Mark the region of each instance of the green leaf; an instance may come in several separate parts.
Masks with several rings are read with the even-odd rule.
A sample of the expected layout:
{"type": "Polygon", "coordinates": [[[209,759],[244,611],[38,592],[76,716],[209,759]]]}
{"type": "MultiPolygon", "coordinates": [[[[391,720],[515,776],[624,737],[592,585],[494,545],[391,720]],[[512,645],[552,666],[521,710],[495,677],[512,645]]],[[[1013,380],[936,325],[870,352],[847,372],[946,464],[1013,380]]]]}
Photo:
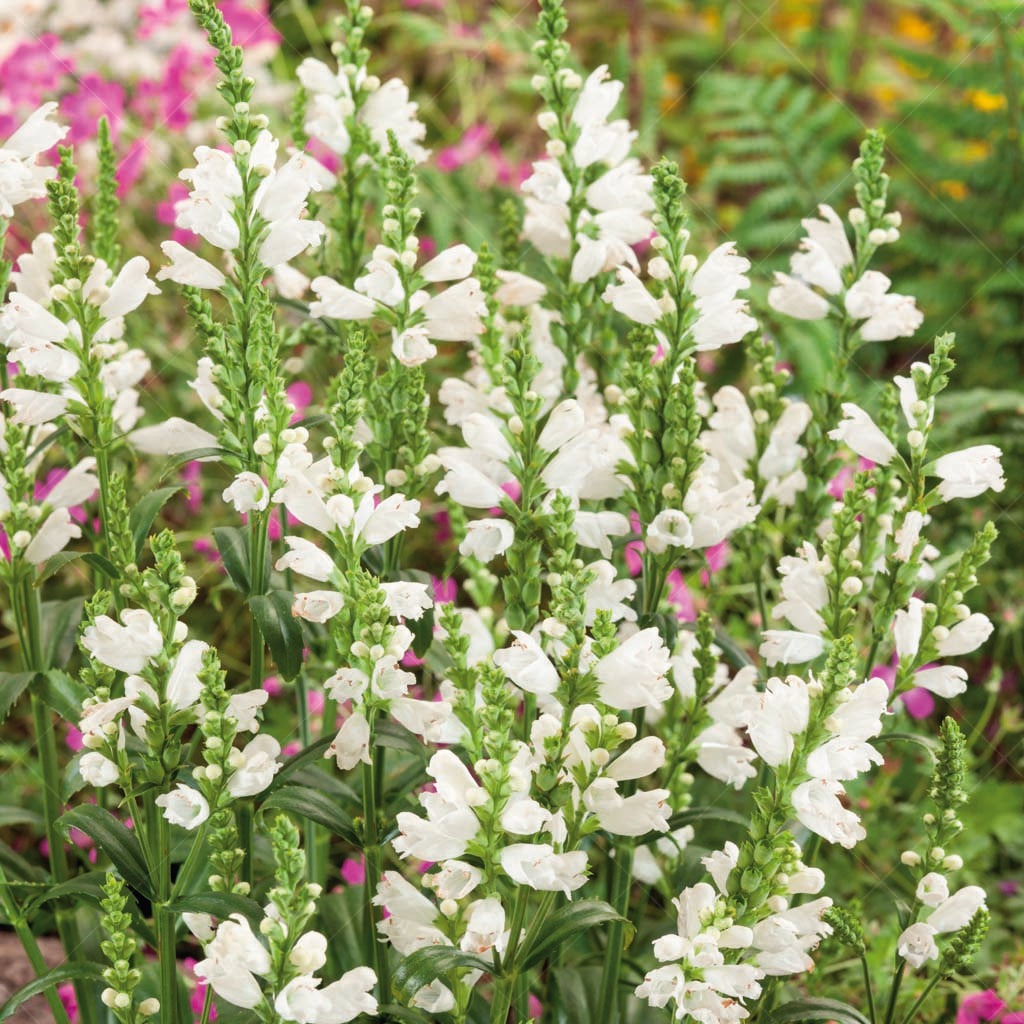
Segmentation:
{"type": "Polygon", "coordinates": [[[66,600],[43,602],[41,606],[44,666],[63,666],[67,664],[75,648],[77,629],[82,614],[83,599],[79,597],[66,600]]]}
{"type": "Polygon", "coordinates": [[[324,758],[327,750],[333,741],[334,736],[325,736],[304,749],[285,760],[270,786],[270,792],[281,787],[290,775],[309,765],[315,764],[324,758]]]}
{"type": "Polygon", "coordinates": [[[535,943],[529,949],[523,948],[517,957],[517,967],[522,970],[528,969],[543,960],[561,947],[597,925],[617,921],[626,924],[627,946],[635,932],[633,925],[606,902],[595,900],[584,900],[563,906],[550,915],[535,943]]]}
{"type": "Polygon", "coordinates": [[[406,1007],[395,1004],[378,1005],[377,1017],[381,1020],[408,1022],[408,1024],[435,1024],[437,1018],[429,1015],[424,1011],[413,1007],[406,1007]]]}
{"type": "Polygon", "coordinates": [[[278,810],[292,813],[320,824],[336,835],[355,845],[361,845],[361,837],[351,818],[342,811],[331,797],[319,791],[299,786],[286,786],[272,793],[261,805],[261,811],[278,810]]]}
{"type": "MultiPolygon", "coordinates": [[[[691,807],[673,814],[669,820],[669,831],[673,831],[686,825],[700,821],[713,820],[723,821],[738,825],[744,828],[749,828],[750,822],[748,817],[728,808],[709,805],[705,806],[691,807]]],[[[657,833],[656,836],[663,836],[663,833],[657,833]]]]}
{"type": "Polygon", "coordinates": [[[247,533],[242,527],[218,527],[213,530],[214,539],[226,570],[235,587],[244,595],[248,596],[251,589],[251,575],[249,561],[249,549],[247,533]]]}
{"type": "Polygon", "coordinates": [[[32,672],[15,673],[4,672],[0,674],[0,723],[6,718],[11,709],[34,678],[36,674],[32,672]]]}
{"type": "Polygon", "coordinates": [[[414,734],[391,720],[381,718],[374,723],[374,745],[411,752],[423,760],[430,752],[421,740],[414,734]]]}
{"type": "Polygon", "coordinates": [[[393,986],[399,995],[408,1001],[422,988],[454,971],[477,970],[488,972],[493,971],[493,964],[451,946],[429,946],[415,951],[403,959],[394,972],[393,986]]]}
{"type": "Polygon", "coordinates": [[[65,963],[55,968],[42,977],[36,979],[15,992],[0,1008],[0,1022],[9,1019],[19,1007],[31,998],[53,987],[66,982],[84,980],[102,980],[103,965],[99,963],[65,963]]]}
{"type": "Polygon", "coordinates": [[[37,683],[38,691],[48,706],[68,722],[77,722],[81,716],[83,702],[88,695],[87,689],[80,683],[62,670],[54,668],[41,674],[37,683]]]}
{"type": "Polygon", "coordinates": [[[600,998],[602,971],[601,967],[580,967],[576,968],[557,968],[552,972],[555,985],[557,1005],[564,1011],[566,1024],[589,1024],[600,1017],[600,998]]]}
{"type": "Polygon", "coordinates": [[[0,806],[0,827],[4,827],[17,824],[30,824],[43,827],[45,823],[44,817],[36,811],[27,808],[15,806],[0,806]]]}
{"type": "Polygon", "coordinates": [[[413,620],[406,620],[406,624],[411,630],[413,634],[412,650],[416,657],[423,658],[432,644],[434,633],[434,610],[432,606],[423,612],[419,619],[413,620]]]}
{"type": "Polygon", "coordinates": [[[18,879],[28,882],[42,882],[47,878],[46,873],[36,866],[31,864],[12,849],[7,843],[0,841],[0,865],[8,876],[12,879],[18,879]]]}
{"type": "Polygon", "coordinates": [[[837,1024],[871,1024],[864,1015],[848,1004],[830,999],[819,999],[815,998],[791,1001],[775,1009],[765,1017],[763,1024],[794,1024],[806,1021],[833,1021],[837,1024]]]}
{"type": "Polygon", "coordinates": [[[100,572],[111,580],[119,579],[120,573],[116,566],[103,556],[88,552],[75,552],[63,551],[51,557],[37,574],[35,581],[36,587],[71,563],[80,560],[84,561],[100,572]]]}
{"type": "Polygon", "coordinates": [[[250,898],[237,894],[214,892],[205,892],[179,898],[168,904],[167,909],[176,913],[200,913],[209,914],[221,920],[225,920],[233,914],[240,914],[251,924],[254,931],[258,931],[259,925],[265,915],[260,905],[250,898]]]}
{"type": "Polygon", "coordinates": [[[132,534],[136,559],[140,558],[151,528],[157,516],[163,507],[172,496],[186,489],[180,486],[171,486],[152,491],[137,503],[132,510],[129,517],[129,526],[132,534]]]}
{"type": "Polygon", "coordinates": [[[301,671],[304,641],[301,626],[291,612],[294,597],[289,591],[275,590],[265,595],[254,595],[249,598],[249,604],[256,622],[270,650],[280,676],[288,680],[293,679],[301,671]]]}
{"type": "Polygon", "coordinates": [[[92,839],[109,858],[127,883],[138,892],[147,897],[152,895],[149,874],[138,838],[108,811],[94,805],[80,805],[63,814],[58,822],[66,833],[72,828],[78,828],[92,839]]]}

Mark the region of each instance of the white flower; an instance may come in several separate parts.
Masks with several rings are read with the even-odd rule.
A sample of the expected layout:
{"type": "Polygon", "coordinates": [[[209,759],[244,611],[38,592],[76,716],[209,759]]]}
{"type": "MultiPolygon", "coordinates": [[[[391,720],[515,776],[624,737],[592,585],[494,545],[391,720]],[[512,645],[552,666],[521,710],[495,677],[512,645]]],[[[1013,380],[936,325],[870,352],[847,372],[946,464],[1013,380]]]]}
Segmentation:
{"type": "Polygon", "coordinates": [[[949,897],[948,884],[946,878],[938,873],[932,872],[924,876],[920,881],[916,890],[916,898],[926,905],[933,908],[944,902],[949,897]]]}
{"type": "Polygon", "coordinates": [[[513,683],[528,692],[541,695],[553,694],[559,685],[558,671],[535,640],[523,631],[513,631],[514,640],[510,647],[494,653],[493,661],[513,683]]]}
{"type": "Polygon", "coordinates": [[[263,997],[262,991],[254,975],[268,975],[272,967],[269,954],[253,933],[246,919],[240,914],[232,914],[229,920],[219,923],[214,939],[205,947],[206,959],[196,964],[193,969],[196,976],[206,981],[217,995],[233,1005],[250,1009],[259,1004],[263,997]]]}
{"type": "Polygon", "coordinates": [[[49,120],[57,111],[57,102],[48,102],[37,108],[0,148],[0,218],[9,219],[14,215],[13,207],[29,199],[46,197],[45,182],[56,176],[55,167],[35,165],[38,156],[50,149],[66,135],[68,128],[49,120]]]}
{"type": "Polygon", "coordinates": [[[246,514],[255,511],[262,511],[267,508],[270,498],[269,490],[265,482],[256,474],[249,471],[244,471],[236,476],[232,484],[222,492],[223,501],[231,503],[238,513],[246,514]]]}
{"type": "Polygon", "coordinates": [[[635,322],[646,325],[652,325],[662,317],[663,312],[660,306],[633,271],[625,266],[619,266],[615,272],[620,283],[616,285],[608,285],[602,295],[602,299],[612,305],[616,310],[635,322]]]}
{"type": "Polygon", "coordinates": [[[506,945],[508,934],[505,928],[505,912],[499,899],[492,897],[476,901],[470,906],[460,947],[463,951],[481,955],[495,949],[499,954],[503,952],[506,945]]]}
{"type": "Polygon", "coordinates": [[[279,571],[291,570],[305,577],[321,582],[326,582],[335,570],[335,566],[329,555],[311,542],[302,538],[289,535],[284,538],[290,550],[275,563],[275,568],[279,571]]]}
{"type": "Polygon", "coordinates": [[[437,354],[437,348],[429,341],[429,332],[425,325],[421,324],[406,328],[401,332],[393,330],[392,353],[401,364],[408,367],[420,366],[437,354]]]}
{"type": "Polygon", "coordinates": [[[938,489],[939,497],[945,501],[955,498],[969,498],[977,496],[989,489],[999,492],[1006,488],[1001,463],[1001,450],[993,445],[986,444],[973,447],[945,455],[935,461],[932,473],[941,479],[938,489]]]}
{"type": "Polygon", "coordinates": [[[255,733],[259,728],[259,719],[256,712],[268,702],[269,694],[265,689],[258,689],[230,695],[227,714],[236,720],[236,731],[241,732],[247,731],[255,733]]]}
{"type": "Polygon", "coordinates": [[[208,819],[210,812],[209,805],[201,793],[180,782],[175,790],[157,797],[154,802],[158,806],[164,808],[164,816],[171,824],[180,826],[191,832],[208,819]]]}
{"type": "Polygon", "coordinates": [[[807,685],[799,676],[789,676],[784,682],[776,677],[768,680],[764,692],[752,697],[748,730],[751,741],[759,756],[768,764],[775,767],[788,762],[794,750],[794,736],[807,729],[810,704],[810,697],[807,685]]]}
{"type": "Polygon", "coordinates": [[[566,399],[552,409],[537,440],[538,447],[547,452],[555,452],[580,434],[586,425],[586,416],[583,407],[574,399],[566,399]]]}
{"type": "Polygon", "coordinates": [[[501,865],[506,874],[515,881],[540,891],[562,891],[568,897],[586,882],[587,855],[583,852],[555,853],[551,844],[510,844],[501,851],[501,865]]]}
{"type": "Polygon", "coordinates": [[[666,509],[659,513],[648,528],[645,540],[646,547],[654,554],[664,553],[668,547],[689,547],[693,542],[692,526],[689,519],[683,511],[674,509],[666,509]]]}
{"type": "Polygon", "coordinates": [[[443,251],[419,268],[419,273],[425,281],[435,283],[461,280],[469,275],[475,265],[477,257],[471,248],[464,244],[457,244],[443,251]]]}
{"type": "Polygon", "coordinates": [[[900,609],[895,614],[893,628],[894,632],[896,652],[900,661],[913,659],[918,652],[922,632],[924,603],[918,598],[910,597],[907,610],[900,609]]]}
{"type": "Polygon", "coordinates": [[[434,603],[430,587],[426,584],[403,580],[381,584],[380,588],[384,593],[388,608],[392,616],[404,619],[417,620],[421,618],[424,612],[432,608],[434,603]]]}
{"type": "Polygon", "coordinates": [[[853,403],[843,403],[841,408],[845,417],[836,428],[827,433],[830,438],[844,443],[857,454],[880,465],[887,465],[897,453],[896,448],[865,411],[853,403]]]}
{"type": "Polygon", "coordinates": [[[98,306],[101,316],[109,320],[124,316],[138,307],[148,295],[156,295],[160,293],[159,289],[148,277],[149,263],[144,257],[136,256],[129,260],[122,268],[110,286],[107,298],[98,306]]]}
{"type": "Polygon", "coordinates": [[[54,510],[43,523],[26,548],[24,554],[27,561],[38,564],[47,560],[62,550],[70,540],[80,538],[82,534],[81,528],[71,517],[67,508],[61,507],[54,510]]]}
{"type": "Polygon", "coordinates": [[[347,717],[324,756],[333,756],[341,770],[348,771],[358,763],[372,764],[369,752],[370,731],[368,722],[363,714],[358,711],[347,717]]]}
{"type": "Polygon", "coordinates": [[[497,482],[488,475],[481,466],[481,460],[471,450],[447,447],[439,450],[437,454],[447,473],[434,489],[437,494],[449,494],[452,500],[458,504],[471,508],[488,509],[499,506],[506,495],[497,482]]]}
{"type": "Polygon", "coordinates": [[[980,886],[968,886],[962,888],[939,904],[928,919],[928,925],[940,933],[956,931],[966,926],[978,910],[985,906],[985,891],[980,886]]]}
{"type": "Polygon", "coordinates": [[[305,620],[318,623],[324,623],[338,613],[344,605],[342,595],[334,591],[318,590],[296,594],[292,607],[292,615],[305,620]]]}
{"type": "Polygon", "coordinates": [[[97,660],[111,668],[128,673],[139,673],[163,648],[163,636],[149,612],[142,609],[127,609],[121,613],[122,626],[106,615],[98,616],[93,624],[87,627],[82,633],[82,645],[97,660]]]}
{"type": "Polygon", "coordinates": [[[119,770],[118,765],[96,751],[89,751],[81,756],[79,763],[79,773],[84,781],[93,787],[103,787],[117,782],[119,778],[119,770]]]}
{"type": "Polygon", "coordinates": [[[806,827],[828,841],[850,849],[867,835],[856,814],[844,808],[839,799],[839,794],[844,792],[841,782],[820,778],[808,780],[793,791],[792,803],[798,818],[806,827]]]}
{"type": "Polygon", "coordinates": [[[200,699],[202,687],[198,674],[202,666],[203,655],[210,646],[204,642],[196,640],[187,640],[180,650],[167,680],[165,693],[168,701],[176,708],[181,710],[193,707],[200,699]]]}
{"type": "Polygon", "coordinates": [[[376,975],[370,968],[360,967],[349,971],[338,981],[320,990],[321,980],[306,973],[295,978],[276,996],[274,1009],[283,1020],[299,1022],[299,1024],[344,1024],[363,1013],[376,1014],[377,1003],[370,991],[376,983],[376,975]]]}
{"type": "Polygon", "coordinates": [[[651,627],[635,633],[597,663],[595,673],[600,684],[599,691],[602,701],[621,710],[630,710],[642,707],[657,709],[672,694],[672,688],[667,679],[670,663],[670,651],[664,646],[657,628],[651,627]]]}
{"type": "Polygon", "coordinates": [[[255,795],[262,792],[269,786],[281,765],[276,759],[281,751],[279,743],[267,734],[256,736],[240,753],[241,763],[237,765],[235,771],[229,779],[227,788],[230,795],[238,799],[255,795]]]}
{"type": "Polygon", "coordinates": [[[63,414],[68,404],[68,397],[33,390],[11,387],[0,392],[0,398],[10,404],[15,412],[9,417],[10,422],[31,426],[36,426],[50,422],[63,414]]]}
{"type": "Polygon", "coordinates": [[[852,285],[845,295],[844,302],[847,312],[855,319],[866,319],[859,330],[864,341],[886,341],[911,336],[923,321],[923,314],[916,306],[914,297],[887,293],[891,282],[885,275],[875,271],[866,271],[860,279],[852,285]]]}
{"type": "Polygon", "coordinates": [[[775,286],[769,291],[768,303],[776,311],[797,319],[806,320],[819,320],[827,316],[830,308],[828,300],[821,296],[806,284],[796,278],[781,272],[775,272],[775,286]]]}
{"type": "Polygon", "coordinates": [[[354,523],[355,532],[367,545],[375,545],[383,543],[405,530],[419,525],[420,501],[407,499],[400,493],[392,494],[375,506],[373,493],[368,493],[363,498],[355,514],[354,523]]]}
{"type": "Polygon", "coordinates": [[[362,320],[371,318],[376,312],[376,303],[373,299],[341,285],[326,277],[322,276],[313,279],[310,286],[313,292],[318,296],[318,300],[311,303],[309,308],[310,316],[314,318],[328,317],[345,320],[362,320]]]}
{"type": "Polygon", "coordinates": [[[938,958],[939,952],[935,939],[936,931],[926,922],[918,922],[907,928],[899,937],[897,949],[898,955],[904,958],[912,968],[920,968],[926,961],[938,958]]]}
{"type": "Polygon", "coordinates": [[[206,289],[221,289],[226,282],[226,276],[208,261],[196,255],[176,241],[164,241],[160,247],[164,254],[171,262],[156,273],[156,280],[169,280],[183,285],[206,289]]]}
{"type": "Polygon", "coordinates": [[[987,615],[975,613],[953,626],[946,637],[936,643],[937,654],[942,657],[954,657],[973,652],[985,643],[993,630],[993,626],[987,615]]]}
{"type": "Polygon", "coordinates": [[[468,524],[465,537],[459,546],[460,553],[468,557],[474,557],[484,562],[488,562],[508,549],[514,541],[514,529],[511,523],[503,519],[477,520],[468,524]]]}
{"type": "Polygon", "coordinates": [[[131,444],[142,453],[153,455],[177,455],[199,449],[217,447],[217,439],[213,434],[180,417],[172,417],[163,423],[134,430],[128,437],[131,444]]]}
{"type": "Polygon", "coordinates": [[[304,934],[297,940],[288,955],[289,962],[304,974],[312,974],[326,964],[327,937],[316,930],[304,934]]]}
{"type": "Polygon", "coordinates": [[[386,909],[389,915],[376,926],[402,956],[429,945],[450,945],[449,939],[432,923],[440,915],[434,904],[397,872],[388,870],[384,873],[372,902],[386,909]]]}
{"type": "Polygon", "coordinates": [[[812,661],[824,652],[825,642],[820,636],[796,631],[767,630],[762,633],[763,639],[759,652],[770,667],[780,663],[787,664],[799,664],[812,661]]]}
{"type": "Polygon", "coordinates": [[[596,815],[602,829],[617,835],[640,836],[652,831],[667,832],[671,809],[667,804],[669,790],[661,789],[639,792],[626,797],[619,795],[615,779],[606,777],[595,780],[584,793],[584,805],[596,815]]]}
{"type": "Polygon", "coordinates": [[[948,699],[956,696],[965,691],[967,687],[967,672],[959,666],[945,665],[940,665],[920,670],[912,676],[914,686],[926,689],[937,695],[948,699]]]}

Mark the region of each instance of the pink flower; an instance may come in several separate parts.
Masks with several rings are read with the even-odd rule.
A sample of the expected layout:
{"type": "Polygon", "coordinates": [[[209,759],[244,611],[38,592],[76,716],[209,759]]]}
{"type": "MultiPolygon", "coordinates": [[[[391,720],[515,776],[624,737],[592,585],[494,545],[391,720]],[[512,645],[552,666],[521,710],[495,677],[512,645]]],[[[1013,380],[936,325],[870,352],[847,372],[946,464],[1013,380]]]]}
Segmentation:
{"type": "Polygon", "coordinates": [[[117,179],[118,183],[117,194],[119,198],[124,198],[141,177],[149,155],[148,141],[143,137],[132,142],[126,154],[118,166],[117,173],[117,179]]]}
{"type": "Polygon", "coordinates": [[[67,728],[66,743],[69,749],[74,752],[79,751],[83,749],[83,742],[82,733],[75,727],[70,724],[67,728]]]}
{"type": "MultiPolygon", "coordinates": [[[[929,717],[933,713],[935,705],[934,697],[929,691],[922,688],[915,688],[900,696],[910,716],[918,720],[929,717]]],[[[890,691],[894,689],[896,673],[896,657],[894,656],[892,665],[877,665],[872,669],[871,676],[876,676],[884,680],[890,691]]]]}
{"type": "Polygon", "coordinates": [[[271,676],[263,679],[262,688],[272,697],[278,697],[283,691],[283,687],[277,676],[271,676]]]}
{"type": "Polygon", "coordinates": [[[675,615],[679,620],[685,622],[695,622],[697,617],[696,607],[691,594],[680,571],[674,569],[667,578],[668,588],[668,600],[679,607],[675,615]]]}
{"type": "Polygon", "coordinates": [[[322,691],[312,690],[307,693],[307,704],[309,712],[313,714],[319,714],[323,712],[325,704],[325,698],[322,691]]]}
{"type": "Polygon", "coordinates": [[[433,590],[435,603],[454,603],[457,596],[457,584],[455,580],[450,578],[443,579],[436,577],[432,577],[433,590]]]}
{"type": "Polygon", "coordinates": [[[252,47],[262,43],[277,45],[281,41],[281,37],[268,17],[266,4],[251,5],[232,0],[220,0],[218,6],[231,31],[234,44],[243,47],[252,47]]]}
{"type": "Polygon", "coordinates": [[[0,86],[6,99],[13,105],[35,106],[58,91],[62,75],[71,73],[73,69],[71,62],[59,56],[57,52],[61,42],[56,35],[47,33],[37,39],[24,41],[16,46],[0,64],[0,86]]]}
{"type": "Polygon", "coordinates": [[[971,994],[965,997],[959,1008],[955,1024],[977,1024],[981,1021],[992,1021],[1006,1008],[1006,1004],[998,996],[994,990],[990,989],[983,992],[971,994]]]}
{"type": "Polygon", "coordinates": [[[312,401],[313,395],[311,387],[305,381],[297,381],[286,387],[286,394],[288,399],[295,408],[295,413],[291,419],[292,424],[301,420],[312,401]]]}
{"type": "Polygon", "coordinates": [[[200,483],[201,464],[196,460],[191,460],[180,470],[180,480],[185,484],[187,493],[186,502],[189,511],[194,513],[200,511],[202,500],[202,489],[200,483]]]}
{"type": "Polygon", "coordinates": [[[438,153],[437,162],[438,169],[444,172],[450,172],[478,158],[485,153],[493,134],[492,130],[488,125],[481,124],[469,127],[460,141],[453,146],[444,148],[438,153]]]}
{"type": "Polygon", "coordinates": [[[357,858],[346,859],[342,865],[340,871],[341,878],[350,886],[361,885],[365,883],[366,871],[365,857],[361,855],[357,858]]]}
{"type": "Polygon", "coordinates": [[[88,73],[77,79],[78,91],[63,98],[60,107],[62,118],[70,123],[68,139],[72,144],[95,137],[99,118],[106,115],[110,126],[111,136],[116,139],[124,113],[125,99],[124,89],[117,82],[108,82],[95,73],[88,73]]]}

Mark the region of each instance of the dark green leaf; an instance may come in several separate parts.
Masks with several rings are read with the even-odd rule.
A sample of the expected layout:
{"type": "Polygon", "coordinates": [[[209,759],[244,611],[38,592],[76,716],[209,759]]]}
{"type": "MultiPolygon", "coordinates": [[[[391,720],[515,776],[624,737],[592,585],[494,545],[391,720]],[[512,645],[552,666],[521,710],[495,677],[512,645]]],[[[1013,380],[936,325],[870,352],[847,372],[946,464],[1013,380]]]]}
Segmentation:
{"type": "Polygon", "coordinates": [[[432,606],[423,612],[418,620],[406,620],[406,624],[411,630],[413,634],[412,650],[415,655],[420,658],[424,657],[432,644],[434,632],[434,610],[432,606]]]}
{"type": "Polygon", "coordinates": [[[269,648],[280,675],[287,680],[293,679],[301,669],[304,641],[300,623],[292,614],[293,595],[286,591],[276,590],[264,595],[255,595],[249,598],[249,604],[256,622],[269,648]]]}
{"type": "Polygon", "coordinates": [[[76,722],[80,719],[82,711],[82,703],[89,693],[84,686],[65,672],[59,669],[54,668],[41,675],[38,681],[39,692],[46,704],[68,722],[76,722]]]}
{"type": "Polygon", "coordinates": [[[221,920],[225,920],[233,914],[241,914],[257,931],[264,916],[262,908],[253,899],[237,894],[214,892],[205,892],[179,898],[170,903],[167,909],[176,913],[200,913],[209,914],[221,920]]]}
{"type": "Polygon", "coordinates": [[[42,827],[45,823],[43,816],[36,811],[27,808],[15,806],[0,806],[0,828],[16,824],[30,824],[42,827]]]}
{"type": "Polygon", "coordinates": [[[249,563],[249,547],[247,532],[241,527],[218,527],[213,530],[214,539],[226,570],[236,588],[244,595],[248,595],[251,588],[251,575],[249,563]]]}
{"type": "Polygon", "coordinates": [[[394,989],[406,1001],[410,1001],[419,990],[439,978],[443,978],[453,971],[479,970],[486,972],[493,970],[493,965],[479,957],[449,946],[427,946],[414,952],[403,959],[394,972],[394,989]]]}
{"type": "Polygon", "coordinates": [[[566,1024],[590,1024],[600,1016],[599,1007],[602,976],[601,967],[580,967],[578,968],[558,968],[553,971],[557,1004],[565,1013],[566,1024]]]}
{"type": "Polygon", "coordinates": [[[517,960],[518,969],[527,969],[543,960],[561,947],[595,926],[615,921],[625,922],[626,927],[627,945],[636,929],[604,901],[584,900],[565,905],[551,914],[545,923],[542,931],[530,948],[521,948],[517,960]]]}
{"type": "Polygon", "coordinates": [[[73,562],[82,560],[104,575],[110,580],[116,580],[121,576],[116,566],[105,557],[91,552],[75,552],[63,551],[51,557],[37,574],[35,581],[37,587],[43,582],[73,562]]]}
{"type": "Polygon", "coordinates": [[[833,1021],[837,1024],[870,1024],[867,1018],[857,1010],[845,1003],[829,999],[802,999],[789,1002],[775,1009],[764,1018],[763,1024],[795,1024],[806,1021],[833,1021]]]}
{"type": "Polygon", "coordinates": [[[16,673],[2,672],[0,676],[0,723],[4,720],[21,695],[33,680],[35,673],[31,672],[16,673]]]}
{"type": "Polygon", "coordinates": [[[185,488],[180,486],[171,486],[152,491],[139,501],[131,511],[129,518],[129,525],[133,539],[136,559],[140,558],[151,528],[159,512],[171,497],[185,488]]]}
{"type": "Polygon", "coordinates": [[[705,820],[716,820],[728,822],[748,829],[750,822],[746,816],[730,809],[716,806],[700,806],[688,808],[672,815],[669,820],[669,831],[673,831],[686,825],[705,820]]]}
{"type": "Polygon", "coordinates": [[[261,811],[280,810],[295,814],[304,819],[309,819],[323,826],[333,833],[355,845],[360,845],[361,838],[351,818],[339,809],[335,801],[326,794],[309,788],[297,786],[286,786],[272,793],[261,805],[261,811]]]}
{"type": "Polygon", "coordinates": [[[39,868],[31,864],[17,853],[13,851],[7,843],[0,841],[0,865],[9,878],[30,882],[42,882],[47,878],[46,873],[39,868]]]}
{"type": "Polygon", "coordinates": [[[67,664],[75,647],[77,628],[82,614],[83,599],[79,597],[67,600],[43,602],[41,606],[44,666],[63,666],[67,664]]]}
{"type": "Polygon", "coordinates": [[[900,742],[917,744],[925,749],[934,763],[936,752],[939,746],[938,741],[933,737],[901,732],[885,732],[878,737],[878,742],[900,742]]]}
{"type": "Polygon", "coordinates": [[[80,805],[65,813],[58,821],[66,833],[72,828],[77,828],[93,839],[99,849],[107,855],[127,883],[138,892],[147,897],[152,895],[149,874],[138,838],[108,811],[94,805],[80,805]]]}
{"type": "Polygon", "coordinates": [[[417,736],[398,724],[388,719],[379,719],[374,725],[374,745],[408,751],[424,759],[429,751],[417,736]]]}
{"type": "Polygon", "coordinates": [[[425,1011],[411,1007],[406,1007],[395,1004],[378,1005],[377,1015],[378,1019],[406,1022],[410,1024],[434,1024],[438,1018],[428,1015],[425,1011]]]}
{"type": "Polygon", "coordinates": [[[55,986],[68,982],[83,980],[102,980],[103,965],[99,963],[65,963],[55,968],[42,977],[36,979],[15,992],[0,1008],[0,1022],[9,1019],[19,1007],[31,998],[55,986]]]}

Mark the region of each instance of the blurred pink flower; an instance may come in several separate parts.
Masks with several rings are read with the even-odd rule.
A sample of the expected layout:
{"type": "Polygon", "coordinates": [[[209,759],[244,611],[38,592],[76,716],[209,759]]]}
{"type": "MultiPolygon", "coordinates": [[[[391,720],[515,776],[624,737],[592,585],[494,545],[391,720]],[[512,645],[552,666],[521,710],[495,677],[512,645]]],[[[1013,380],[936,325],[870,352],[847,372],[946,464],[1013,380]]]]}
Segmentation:
{"type": "Polygon", "coordinates": [[[73,144],[95,137],[100,116],[106,116],[109,123],[112,138],[117,139],[124,113],[125,95],[123,87],[119,83],[107,81],[95,73],[87,73],[77,79],[78,90],[64,97],[60,104],[61,117],[69,123],[70,130],[66,141],[73,144]]]}
{"type": "Polygon", "coordinates": [[[468,128],[459,142],[452,146],[444,148],[438,153],[437,160],[438,169],[444,172],[450,172],[482,156],[487,150],[487,146],[493,135],[492,129],[488,125],[480,124],[468,128]]]}
{"type": "Polygon", "coordinates": [[[0,63],[0,90],[11,105],[36,106],[58,91],[61,78],[73,70],[71,62],[59,55],[60,40],[55,34],[47,33],[37,38],[19,43],[0,63]]]}

